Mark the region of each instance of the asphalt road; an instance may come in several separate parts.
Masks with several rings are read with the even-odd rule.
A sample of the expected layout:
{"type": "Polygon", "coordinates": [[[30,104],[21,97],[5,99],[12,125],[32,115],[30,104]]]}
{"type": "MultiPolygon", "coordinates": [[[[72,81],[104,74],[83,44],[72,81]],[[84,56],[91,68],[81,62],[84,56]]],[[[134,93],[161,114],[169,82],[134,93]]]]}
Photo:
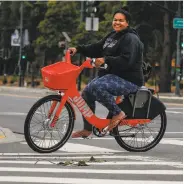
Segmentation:
{"type": "MultiPolygon", "coordinates": [[[[127,152],[118,145],[113,138],[109,137],[89,139],[85,140],[81,139],[70,139],[61,149],[54,153],[41,155],[34,152],[29,148],[24,139],[23,132],[23,127],[26,115],[33,103],[37,101],[39,97],[34,94],[6,94],[0,93],[0,127],[8,128],[17,133],[15,134],[16,138],[10,142],[5,144],[0,144],[1,155],[0,156],[0,183],[46,183],[76,183],[86,184],[91,183],[96,184],[105,182],[106,183],[113,183],[117,184],[121,183],[132,184],[134,183],[139,184],[149,183],[160,184],[175,184],[182,183],[183,167],[183,105],[179,104],[166,104],[167,108],[166,114],[167,113],[168,124],[164,137],[158,145],[150,151],[142,153],[137,153],[127,152]],[[79,160],[85,160],[89,166],[75,166],[79,160]],[[91,156],[94,156],[97,160],[97,162],[88,162],[91,156]],[[63,166],[62,162],[66,162],[67,160],[72,161],[68,166],[63,166]]],[[[105,117],[108,111],[99,104],[97,106],[97,116],[105,117]]],[[[82,120],[81,115],[77,112],[77,120],[75,124],[75,129],[82,129],[82,120]]]]}

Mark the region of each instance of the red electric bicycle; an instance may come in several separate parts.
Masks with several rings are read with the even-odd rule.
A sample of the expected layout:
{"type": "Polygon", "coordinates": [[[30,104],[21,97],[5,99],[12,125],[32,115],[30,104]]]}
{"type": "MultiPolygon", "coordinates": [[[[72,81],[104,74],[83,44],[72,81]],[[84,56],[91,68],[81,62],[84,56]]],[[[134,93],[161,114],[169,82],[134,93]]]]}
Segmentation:
{"type": "Polygon", "coordinates": [[[25,138],[29,146],[35,151],[41,153],[48,153],[56,151],[64,145],[70,137],[74,126],[74,122],[76,118],[75,111],[73,105],[74,103],[86,120],[93,125],[93,134],[99,137],[103,137],[107,135],[112,135],[120,146],[128,151],[141,152],[149,150],[156,146],[162,138],[165,132],[167,122],[165,110],[166,108],[160,100],[153,96],[154,90],[142,87],[136,92],[123,97],[123,96],[116,98],[116,102],[121,109],[128,115],[110,132],[105,131],[112,117],[110,111],[106,119],[103,119],[96,117],[78,91],[76,85],[77,78],[84,68],[93,68],[91,61],[89,58],[80,66],[78,66],[71,64],[70,51],[67,51],[65,57],[65,61],[59,62],[42,68],[41,72],[43,78],[44,86],[55,91],[59,91],[59,95],[49,95],[38,100],[31,108],[27,115],[24,126],[24,132],[25,138]]]}

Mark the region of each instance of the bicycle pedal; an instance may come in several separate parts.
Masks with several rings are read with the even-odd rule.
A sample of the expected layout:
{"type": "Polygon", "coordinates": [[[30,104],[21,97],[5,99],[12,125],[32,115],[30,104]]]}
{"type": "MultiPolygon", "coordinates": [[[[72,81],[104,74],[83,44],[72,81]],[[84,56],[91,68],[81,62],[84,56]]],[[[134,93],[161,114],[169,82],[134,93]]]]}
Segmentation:
{"type": "Polygon", "coordinates": [[[109,126],[108,126],[104,128],[101,133],[104,135],[107,134],[108,130],[109,130],[109,126]]]}

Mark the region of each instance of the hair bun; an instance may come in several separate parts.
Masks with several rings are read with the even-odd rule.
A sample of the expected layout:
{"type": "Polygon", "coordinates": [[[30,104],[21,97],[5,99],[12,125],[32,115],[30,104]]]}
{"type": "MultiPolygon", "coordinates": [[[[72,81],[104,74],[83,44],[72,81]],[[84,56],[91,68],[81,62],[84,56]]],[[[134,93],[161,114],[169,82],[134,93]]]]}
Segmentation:
{"type": "Polygon", "coordinates": [[[125,7],[122,7],[118,10],[115,11],[113,15],[113,17],[114,17],[116,13],[120,13],[125,15],[126,19],[128,22],[129,23],[131,19],[131,14],[129,12],[129,8],[127,6],[123,6],[125,7]]]}
{"type": "Polygon", "coordinates": [[[126,6],[122,7],[121,9],[126,11],[129,12],[129,8],[126,6]]]}

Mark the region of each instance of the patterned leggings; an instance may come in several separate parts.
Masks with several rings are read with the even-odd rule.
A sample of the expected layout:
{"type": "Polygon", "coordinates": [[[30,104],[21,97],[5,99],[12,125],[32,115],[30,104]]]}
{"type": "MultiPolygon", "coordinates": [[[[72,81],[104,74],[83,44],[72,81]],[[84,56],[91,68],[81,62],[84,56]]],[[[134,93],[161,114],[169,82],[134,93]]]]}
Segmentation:
{"type": "MultiPolygon", "coordinates": [[[[95,112],[95,101],[97,101],[107,108],[112,114],[114,117],[114,115],[118,115],[121,111],[121,110],[117,105],[115,101],[114,96],[128,95],[130,93],[135,92],[138,90],[138,86],[115,75],[111,74],[108,74],[102,77],[97,77],[90,82],[83,91],[82,96],[86,102],[93,112],[95,112]]],[[[84,129],[90,131],[92,130],[92,125],[90,124],[83,118],[84,122],[84,129]]]]}

